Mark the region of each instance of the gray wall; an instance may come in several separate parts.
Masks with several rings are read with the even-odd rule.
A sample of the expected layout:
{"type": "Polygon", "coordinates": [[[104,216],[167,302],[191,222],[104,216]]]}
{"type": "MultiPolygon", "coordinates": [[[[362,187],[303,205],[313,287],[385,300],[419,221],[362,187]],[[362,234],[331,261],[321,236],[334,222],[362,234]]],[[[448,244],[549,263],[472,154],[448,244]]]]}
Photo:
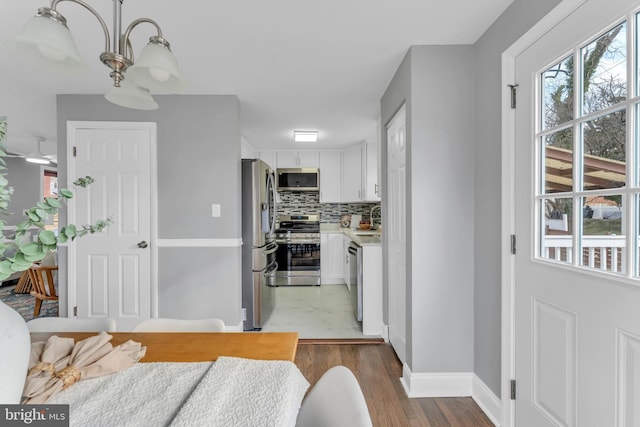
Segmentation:
{"type": "Polygon", "coordinates": [[[40,193],[43,178],[40,165],[27,162],[22,158],[15,158],[5,157],[7,177],[10,186],[14,189],[9,206],[9,210],[13,214],[3,218],[9,226],[14,226],[25,220],[24,210],[34,207],[40,199],[40,193]]]}
{"type": "Polygon", "coordinates": [[[473,113],[471,100],[473,92],[472,80],[472,51],[470,46],[415,46],[410,49],[409,86],[405,69],[409,60],[403,61],[402,74],[397,74],[382,100],[382,124],[388,122],[403,100],[407,99],[407,176],[407,190],[411,203],[407,208],[408,264],[413,267],[407,270],[407,363],[412,372],[473,372],[473,214],[473,142],[472,133],[473,113]],[[410,99],[406,90],[410,90],[410,99]]]}
{"type": "MultiPolygon", "coordinates": [[[[107,102],[102,95],[58,95],[57,102],[59,173],[60,185],[64,186],[67,180],[66,121],[128,121],[157,123],[158,237],[164,239],[191,239],[196,238],[241,239],[240,155],[241,145],[239,99],[235,96],[200,95],[196,96],[155,96],[160,109],[152,111],[126,109],[107,102]],[[211,218],[211,203],[221,204],[222,217],[211,218]]],[[[241,317],[240,277],[241,271],[240,248],[159,248],[158,291],[160,316],[189,318],[206,317],[221,317],[227,324],[239,324],[241,317]]],[[[66,271],[61,271],[61,284],[66,276],[66,271]]],[[[62,255],[60,264],[64,267],[66,260],[62,255]]],[[[60,301],[66,301],[66,290],[62,290],[65,296],[60,301]]]]}
{"type": "Polygon", "coordinates": [[[411,193],[414,228],[412,250],[413,266],[413,334],[414,372],[469,372],[473,370],[473,227],[473,190],[470,184],[473,178],[472,92],[472,49],[468,46],[416,46],[411,48],[412,58],[412,135],[411,144],[412,182],[411,193]]]}
{"type": "Polygon", "coordinates": [[[475,329],[474,350],[474,362],[475,372],[480,378],[496,395],[500,396],[501,358],[501,174],[501,93],[502,89],[501,56],[504,51],[548,12],[560,2],[559,0],[516,0],[479,40],[474,46],[475,57],[473,66],[475,77],[474,107],[475,113],[474,138],[475,142],[473,188],[475,196],[474,237],[474,325],[475,329]]]}
{"type": "MultiPolygon", "coordinates": [[[[410,194],[407,217],[407,363],[413,372],[441,372],[472,371],[500,397],[501,369],[501,103],[501,54],[513,43],[556,5],[561,0],[516,0],[474,46],[413,46],[404,58],[381,100],[382,170],[386,171],[386,125],[403,102],[407,102],[408,190],[410,194]],[[434,199],[445,209],[433,210],[434,199]]],[[[385,176],[383,176],[383,192],[387,189],[385,176]]],[[[385,192],[382,200],[390,200],[385,192]]],[[[385,302],[388,286],[385,282],[385,302]]],[[[385,306],[385,321],[389,317],[385,306]]]]}

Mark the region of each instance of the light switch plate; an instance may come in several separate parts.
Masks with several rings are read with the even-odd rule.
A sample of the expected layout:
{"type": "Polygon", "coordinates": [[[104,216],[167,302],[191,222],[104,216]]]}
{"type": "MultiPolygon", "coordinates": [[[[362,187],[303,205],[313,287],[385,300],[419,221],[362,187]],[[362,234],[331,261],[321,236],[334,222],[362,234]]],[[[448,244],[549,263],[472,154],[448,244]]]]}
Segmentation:
{"type": "Polygon", "coordinates": [[[219,204],[212,204],[212,217],[220,217],[221,215],[221,205],[219,204]]]}

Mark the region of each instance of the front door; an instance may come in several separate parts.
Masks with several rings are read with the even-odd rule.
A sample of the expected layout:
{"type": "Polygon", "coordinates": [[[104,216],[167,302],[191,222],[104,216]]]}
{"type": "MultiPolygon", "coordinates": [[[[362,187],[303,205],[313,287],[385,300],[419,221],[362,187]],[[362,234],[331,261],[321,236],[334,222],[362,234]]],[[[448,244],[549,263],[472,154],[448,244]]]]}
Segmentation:
{"type": "Polygon", "coordinates": [[[516,58],[517,103],[515,125],[515,228],[517,239],[514,289],[515,327],[514,331],[516,396],[515,417],[517,427],[572,426],[640,426],[640,284],[638,268],[638,236],[640,212],[640,190],[638,172],[638,116],[640,109],[637,87],[638,69],[633,46],[638,43],[635,11],[640,5],[637,0],[589,0],[533,43],[516,58]]]}
{"type": "Polygon", "coordinates": [[[404,105],[396,114],[387,127],[387,161],[388,177],[387,181],[388,189],[388,226],[385,226],[385,232],[388,237],[388,287],[389,339],[399,359],[405,364],[406,358],[406,342],[407,306],[406,296],[407,292],[406,277],[406,140],[406,114],[404,105]]]}
{"type": "Polygon", "coordinates": [[[91,176],[96,181],[86,188],[76,191],[70,211],[70,221],[77,225],[92,224],[99,220],[109,218],[114,221],[105,231],[76,239],[70,248],[69,258],[70,266],[70,281],[75,283],[77,314],[79,318],[106,317],[117,319],[117,330],[127,331],[142,319],[150,318],[151,312],[151,241],[152,237],[151,210],[151,185],[152,147],[155,142],[155,123],[93,123],[73,122],[69,129],[69,144],[75,147],[75,157],[70,157],[69,168],[70,182],[77,177],[91,176]]]}

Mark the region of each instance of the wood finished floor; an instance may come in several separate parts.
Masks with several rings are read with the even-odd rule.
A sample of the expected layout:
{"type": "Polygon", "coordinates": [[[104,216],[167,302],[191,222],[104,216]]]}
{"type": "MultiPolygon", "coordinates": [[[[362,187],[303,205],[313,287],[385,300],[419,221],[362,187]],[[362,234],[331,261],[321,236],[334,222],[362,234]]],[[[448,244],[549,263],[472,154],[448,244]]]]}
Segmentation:
{"type": "Polygon", "coordinates": [[[384,343],[373,343],[361,344],[316,342],[309,340],[299,342],[295,362],[312,386],[326,370],[335,365],[344,365],[353,371],[362,388],[374,426],[379,427],[397,426],[460,427],[490,427],[494,425],[471,398],[408,398],[399,380],[402,373],[401,364],[391,347],[384,343]]]}

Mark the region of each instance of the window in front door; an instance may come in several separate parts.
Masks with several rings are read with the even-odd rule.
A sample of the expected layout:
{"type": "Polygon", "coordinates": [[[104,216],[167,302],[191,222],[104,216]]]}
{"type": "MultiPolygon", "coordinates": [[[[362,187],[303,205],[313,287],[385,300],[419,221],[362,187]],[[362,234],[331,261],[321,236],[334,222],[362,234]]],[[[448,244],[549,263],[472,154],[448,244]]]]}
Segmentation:
{"type": "Polygon", "coordinates": [[[538,74],[537,85],[538,99],[535,136],[537,185],[536,191],[538,231],[536,254],[539,259],[636,279],[640,276],[639,234],[640,230],[640,89],[638,83],[640,76],[637,57],[638,29],[640,15],[637,11],[561,57],[538,74]]]}

